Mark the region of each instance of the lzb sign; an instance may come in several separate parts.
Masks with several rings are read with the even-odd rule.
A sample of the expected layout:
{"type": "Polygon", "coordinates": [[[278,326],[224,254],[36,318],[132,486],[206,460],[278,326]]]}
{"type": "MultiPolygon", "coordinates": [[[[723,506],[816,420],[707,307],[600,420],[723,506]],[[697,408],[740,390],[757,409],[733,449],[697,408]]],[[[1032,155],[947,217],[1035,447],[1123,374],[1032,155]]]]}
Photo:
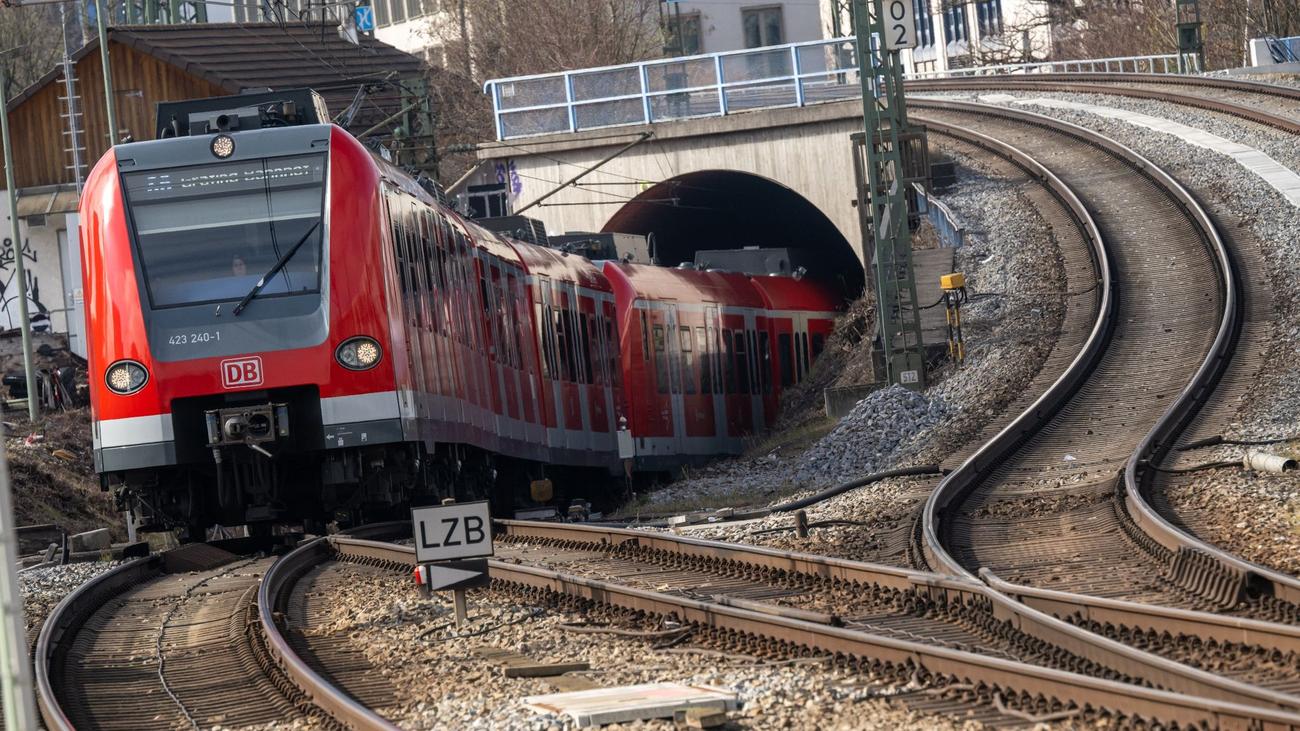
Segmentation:
{"type": "Polygon", "coordinates": [[[885,49],[890,50],[898,50],[906,48],[913,48],[917,46],[917,36],[913,5],[913,0],[884,0],[885,49]]]}
{"type": "Polygon", "coordinates": [[[493,555],[489,506],[487,501],[460,503],[412,509],[412,515],[417,563],[427,563],[474,557],[485,557],[493,555]]]}

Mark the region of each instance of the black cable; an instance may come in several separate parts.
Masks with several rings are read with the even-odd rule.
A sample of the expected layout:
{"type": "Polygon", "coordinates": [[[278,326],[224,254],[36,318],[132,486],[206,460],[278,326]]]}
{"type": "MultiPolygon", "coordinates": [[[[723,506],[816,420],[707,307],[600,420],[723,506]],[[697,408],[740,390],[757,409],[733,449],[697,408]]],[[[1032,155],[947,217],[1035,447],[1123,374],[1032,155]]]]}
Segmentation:
{"type": "Polygon", "coordinates": [[[1271,438],[1256,440],[1243,440],[1229,439],[1220,434],[1194,441],[1178,447],[1176,451],[1188,451],[1201,448],[1220,445],[1239,446],[1261,446],[1288,442],[1300,438],[1295,436],[1271,438]]]}
{"type": "Polygon", "coordinates": [[[1167,474],[1184,474],[1197,472],[1212,469],[1243,466],[1240,461],[1219,461],[1195,465],[1184,468],[1165,468],[1149,463],[1145,466],[1155,471],[1167,474]]]}

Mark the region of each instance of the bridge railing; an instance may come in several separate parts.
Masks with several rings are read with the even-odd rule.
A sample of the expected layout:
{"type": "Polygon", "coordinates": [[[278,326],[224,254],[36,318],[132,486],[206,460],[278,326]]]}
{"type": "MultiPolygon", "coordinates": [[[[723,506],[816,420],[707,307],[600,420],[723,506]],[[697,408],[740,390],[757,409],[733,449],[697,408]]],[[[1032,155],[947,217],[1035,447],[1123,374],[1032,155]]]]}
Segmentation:
{"type": "MultiPolygon", "coordinates": [[[[725,115],[741,111],[793,107],[861,97],[855,38],[838,38],[727,52],[647,61],[616,66],[489,80],[483,89],[492,98],[497,138],[502,139],[725,115]]],[[[1154,73],[1177,73],[1176,55],[993,66],[914,75],[908,78],[930,78],[988,73],[1032,73],[1098,71],[1103,70],[1154,73]]]]}

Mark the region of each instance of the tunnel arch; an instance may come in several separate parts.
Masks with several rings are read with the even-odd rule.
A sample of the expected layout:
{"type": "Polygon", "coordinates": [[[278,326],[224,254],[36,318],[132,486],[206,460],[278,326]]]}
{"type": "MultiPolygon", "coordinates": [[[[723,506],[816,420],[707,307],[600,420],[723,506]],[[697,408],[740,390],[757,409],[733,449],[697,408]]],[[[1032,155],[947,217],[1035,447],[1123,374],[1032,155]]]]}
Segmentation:
{"type": "Polygon", "coordinates": [[[736,249],[748,246],[793,248],[804,254],[799,261],[807,268],[809,277],[839,284],[847,298],[859,296],[864,286],[863,266],[854,249],[825,214],[798,192],[766,177],[734,170],[707,170],[679,175],[653,185],[622,206],[607,222],[601,231],[653,236],[659,264],[670,266],[693,261],[697,250],[736,249]]]}

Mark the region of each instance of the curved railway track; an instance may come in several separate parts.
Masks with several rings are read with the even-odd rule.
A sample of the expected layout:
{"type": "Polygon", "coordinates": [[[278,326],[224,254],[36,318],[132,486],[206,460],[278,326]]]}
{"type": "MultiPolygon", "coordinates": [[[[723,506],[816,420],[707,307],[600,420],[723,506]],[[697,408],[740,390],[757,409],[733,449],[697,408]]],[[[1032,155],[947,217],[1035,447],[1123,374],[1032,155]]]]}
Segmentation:
{"type": "Polygon", "coordinates": [[[1017,91],[1082,93],[1120,96],[1166,102],[1234,116],[1294,134],[1300,134],[1300,88],[1245,80],[1157,74],[1108,73],[1072,73],[1064,74],[1004,75],[908,81],[905,88],[909,92],[1017,91]]]}
{"type": "MultiPolygon", "coordinates": [[[[1241,304],[1232,276],[1234,265],[1209,219],[1192,198],[1143,160],[1136,163],[1145,173],[1135,176],[1129,152],[1103,141],[1113,159],[1107,168],[1088,167],[1080,158],[1095,155],[1096,136],[1041,117],[977,106],[938,104],[945,120],[1034,149],[1083,191],[1116,252],[1119,307],[1108,328],[1105,352],[1090,369],[1081,359],[1074,368],[1079,389],[1056,388],[941,483],[928,502],[921,536],[926,562],[952,574],[979,575],[1002,592],[1114,639],[1182,661],[1290,693],[1296,692],[1294,658],[1279,665],[1260,654],[1229,652],[1208,662],[1185,654],[1152,628],[1104,617],[1103,604],[1133,615],[1141,612],[1127,600],[1295,623],[1290,578],[1242,562],[1178,530],[1151,507],[1150,493],[1160,474],[1149,466],[1162,460],[1223,374],[1242,327],[1258,319],[1258,306],[1241,304]],[[1198,302],[1195,290],[1161,287],[1162,283],[1219,281],[1215,307],[1198,302]],[[1137,222],[1123,213],[1145,199],[1174,216],[1137,222]],[[1161,354],[1184,353],[1182,364],[1161,354]],[[1038,588],[1017,587],[1004,579],[1038,588]]],[[[1249,376],[1249,357],[1227,369],[1227,384],[1238,389],[1249,376]]]]}
{"type": "MultiPolygon", "coordinates": [[[[1235,401],[1250,387],[1267,342],[1265,330],[1271,313],[1271,294],[1257,240],[1245,225],[1224,223],[1222,234],[1230,245],[1237,270],[1234,335],[1219,342],[1211,356],[1221,374],[1212,394],[1202,387],[1178,416],[1182,428],[1153,436],[1141,453],[1135,453],[1126,468],[1124,496],[1134,539],[1145,544],[1149,554],[1172,565],[1171,571],[1182,575],[1184,582],[1218,585],[1216,602],[1223,606],[1263,596],[1265,615],[1299,622],[1300,580],[1291,575],[1241,558],[1214,545],[1203,536],[1215,532],[1217,516],[1213,510],[1177,504],[1166,497],[1170,490],[1191,485],[1195,478],[1152,467],[1183,468],[1198,460],[1168,454],[1169,448],[1221,434],[1231,423],[1235,401]]],[[[1232,79],[1126,74],[1049,74],[1030,77],[989,77],[917,82],[917,90],[947,91],[980,89],[1084,92],[1148,98],[1225,114],[1300,135],[1300,88],[1232,79]]],[[[1231,221],[1236,217],[1224,209],[1216,220],[1231,221]]]]}

